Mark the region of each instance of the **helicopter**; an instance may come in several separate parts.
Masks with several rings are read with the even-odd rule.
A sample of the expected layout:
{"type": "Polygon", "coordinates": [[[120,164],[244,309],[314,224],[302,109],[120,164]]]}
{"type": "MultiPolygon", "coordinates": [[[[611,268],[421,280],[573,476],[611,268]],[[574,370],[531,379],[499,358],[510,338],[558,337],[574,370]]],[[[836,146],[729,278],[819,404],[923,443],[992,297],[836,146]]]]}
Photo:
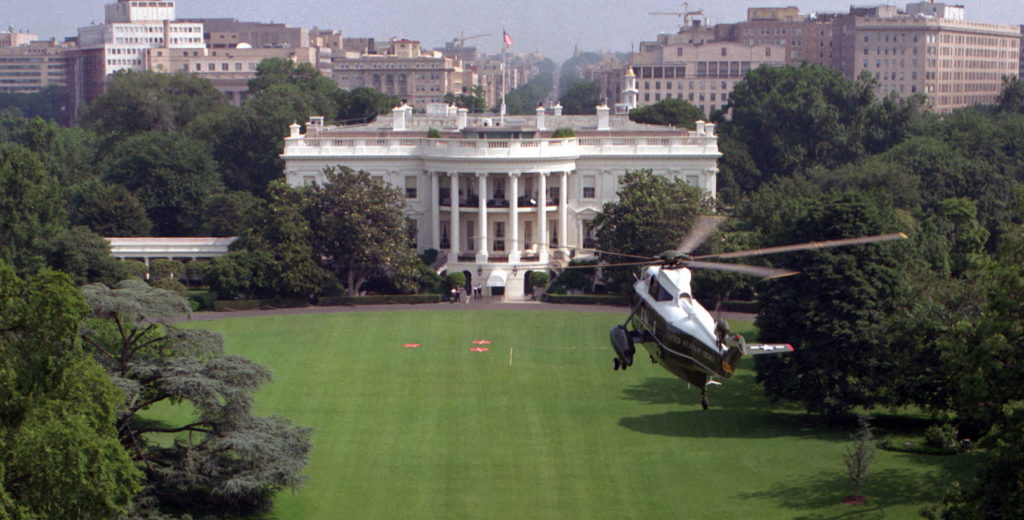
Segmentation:
{"type": "Polygon", "coordinates": [[[692,269],[704,269],[726,271],[768,279],[797,275],[797,271],[750,265],[706,261],[710,259],[739,258],[816,249],[848,246],[906,239],[908,235],[897,233],[780,246],[742,251],[696,256],[691,255],[719,226],[726,217],[700,216],[691,230],[678,247],[643,261],[617,265],[646,265],[633,287],[634,306],[623,324],[614,326],[610,331],[611,344],[615,352],[613,370],[625,370],[633,365],[637,344],[641,344],[648,352],[652,361],[700,390],[702,409],[709,408],[708,386],[722,384],[716,379],[730,378],[744,355],[785,354],[794,350],[790,344],[749,344],[741,334],[731,334],[726,320],[716,320],[693,296],[691,287],[692,269]]]}

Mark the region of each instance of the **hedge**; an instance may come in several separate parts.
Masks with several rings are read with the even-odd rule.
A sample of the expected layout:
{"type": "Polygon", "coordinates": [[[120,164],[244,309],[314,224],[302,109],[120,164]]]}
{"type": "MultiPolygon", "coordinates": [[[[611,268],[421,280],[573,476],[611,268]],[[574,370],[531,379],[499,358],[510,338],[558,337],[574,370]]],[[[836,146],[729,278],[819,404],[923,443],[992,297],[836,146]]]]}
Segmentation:
{"type": "Polygon", "coordinates": [[[309,305],[308,299],[266,299],[264,300],[217,300],[214,304],[214,311],[221,311],[255,310],[260,309],[289,308],[304,307],[309,305]]]}
{"type": "Polygon", "coordinates": [[[320,297],[316,304],[318,306],[361,305],[386,304],[414,304],[437,303],[441,303],[441,295],[437,294],[418,294],[416,295],[380,295],[356,296],[320,297]]]}
{"type": "Polygon", "coordinates": [[[613,305],[628,306],[632,303],[630,298],[622,295],[569,295],[544,293],[542,300],[549,303],[564,304],[582,304],[605,305],[613,305]]]}

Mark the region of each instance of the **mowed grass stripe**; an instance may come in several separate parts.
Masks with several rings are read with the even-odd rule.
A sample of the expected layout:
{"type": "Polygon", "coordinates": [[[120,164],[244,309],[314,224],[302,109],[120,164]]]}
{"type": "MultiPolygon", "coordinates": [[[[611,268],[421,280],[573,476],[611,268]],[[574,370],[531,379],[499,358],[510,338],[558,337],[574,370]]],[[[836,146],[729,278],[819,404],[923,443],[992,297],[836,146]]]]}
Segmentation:
{"type": "Polygon", "coordinates": [[[426,310],[277,316],[204,322],[193,325],[225,332],[228,350],[272,367],[276,380],[257,394],[257,413],[284,415],[298,424],[314,428],[314,447],[308,466],[309,481],[297,491],[279,494],[271,519],[390,518],[730,518],[858,517],[914,518],[920,508],[937,499],[950,475],[966,475],[966,459],[878,453],[876,481],[869,481],[867,490],[875,505],[861,514],[838,502],[848,491],[841,458],[851,432],[820,427],[797,411],[768,405],[754,381],[748,360],[724,386],[711,389],[712,410],[700,411],[699,394],[638,355],[636,366],[624,373],[612,371],[606,332],[626,314],[507,311],[426,310]],[[488,352],[470,352],[473,340],[489,339],[488,352]],[[418,349],[401,348],[404,343],[421,343],[418,349]]]}

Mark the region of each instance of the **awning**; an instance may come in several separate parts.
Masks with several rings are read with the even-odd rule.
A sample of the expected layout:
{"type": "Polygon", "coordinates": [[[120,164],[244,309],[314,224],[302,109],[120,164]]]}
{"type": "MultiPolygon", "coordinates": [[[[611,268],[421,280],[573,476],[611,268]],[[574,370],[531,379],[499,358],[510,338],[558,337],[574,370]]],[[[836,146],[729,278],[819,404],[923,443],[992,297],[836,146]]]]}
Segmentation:
{"type": "Polygon", "coordinates": [[[487,287],[505,287],[508,275],[507,271],[500,269],[493,269],[489,274],[486,284],[487,287]]]}

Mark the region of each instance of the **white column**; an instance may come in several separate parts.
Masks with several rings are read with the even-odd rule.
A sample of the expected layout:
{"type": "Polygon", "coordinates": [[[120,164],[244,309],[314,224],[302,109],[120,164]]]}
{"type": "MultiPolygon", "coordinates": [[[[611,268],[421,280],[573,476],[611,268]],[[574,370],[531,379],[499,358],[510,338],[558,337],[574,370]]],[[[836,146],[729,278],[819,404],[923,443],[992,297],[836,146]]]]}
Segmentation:
{"type": "Polygon", "coordinates": [[[510,197],[509,200],[509,211],[508,239],[509,262],[514,263],[519,261],[521,254],[519,242],[518,209],[518,180],[520,176],[520,172],[509,172],[510,179],[509,188],[510,197]]]}
{"type": "Polygon", "coordinates": [[[568,189],[568,171],[562,171],[560,179],[560,188],[558,210],[558,227],[559,249],[567,253],[568,252],[567,229],[567,211],[568,189]]]}
{"type": "Polygon", "coordinates": [[[546,196],[547,198],[546,179],[550,172],[539,172],[538,177],[537,214],[539,235],[538,246],[538,251],[541,262],[547,262],[548,242],[546,210],[546,196]]]}
{"type": "Polygon", "coordinates": [[[448,172],[451,179],[450,194],[451,207],[450,205],[450,239],[449,262],[451,264],[458,262],[458,255],[461,247],[460,236],[459,203],[459,174],[456,172],[448,172]]]}
{"type": "Polygon", "coordinates": [[[476,262],[486,262],[488,259],[488,232],[487,209],[487,173],[477,173],[478,185],[478,195],[479,227],[476,257],[476,262]]]}
{"type": "Polygon", "coordinates": [[[432,243],[431,247],[440,251],[441,236],[440,231],[440,208],[439,185],[439,172],[428,172],[431,185],[430,195],[431,227],[431,237],[432,243]]]}

